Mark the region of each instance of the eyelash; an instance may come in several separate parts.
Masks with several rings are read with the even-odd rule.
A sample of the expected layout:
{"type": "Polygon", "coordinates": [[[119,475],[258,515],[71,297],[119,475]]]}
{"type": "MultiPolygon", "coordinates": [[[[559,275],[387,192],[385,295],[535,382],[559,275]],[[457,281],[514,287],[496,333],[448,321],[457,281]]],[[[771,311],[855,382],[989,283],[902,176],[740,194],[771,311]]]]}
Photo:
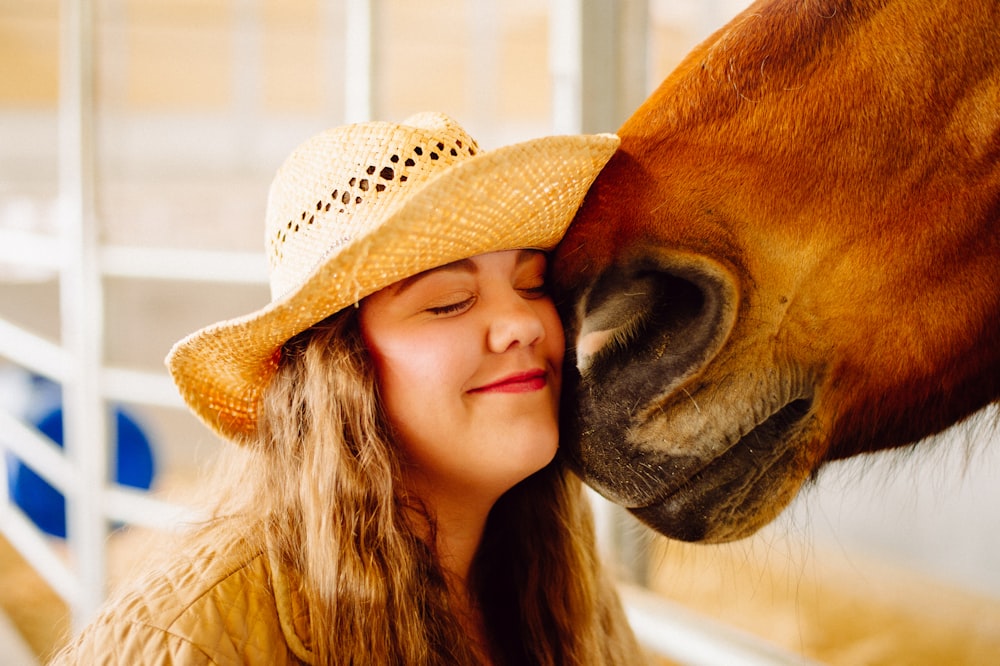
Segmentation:
{"type": "Polygon", "coordinates": [[[527,298],[532,299],[537,299],[547,297],[549,294],[547,284],[544,283],[537,286],[518,290],[526,295],[527,298]]]}
{"type": "Polygon", "coordinates": [[[445,315],[457,312],[470,305],[474,299],[472,297],[459,302],[437,307],[432,307],[427,309],[428,312],[435,315],[445,315]]]}

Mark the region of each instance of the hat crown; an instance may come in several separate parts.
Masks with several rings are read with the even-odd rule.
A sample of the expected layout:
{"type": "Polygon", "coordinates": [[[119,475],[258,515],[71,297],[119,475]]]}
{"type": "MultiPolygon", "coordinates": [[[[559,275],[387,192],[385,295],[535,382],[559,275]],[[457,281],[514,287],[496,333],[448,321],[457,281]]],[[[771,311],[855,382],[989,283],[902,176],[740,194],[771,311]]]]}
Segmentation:
{"type": "Polygon", "coordinates": [[[332,129],[311,138],[297,148],[279,169],[269,192],[265,229],[265,240],[270,272],[271,297],[275,300],[304,282],[319,264],[374,230],[398,207],[435,177],[453,165],[477,155],[478,145],[458,124],[443,114],[425,112],[398,124],[380,122],[362,123],[332,129]]]}

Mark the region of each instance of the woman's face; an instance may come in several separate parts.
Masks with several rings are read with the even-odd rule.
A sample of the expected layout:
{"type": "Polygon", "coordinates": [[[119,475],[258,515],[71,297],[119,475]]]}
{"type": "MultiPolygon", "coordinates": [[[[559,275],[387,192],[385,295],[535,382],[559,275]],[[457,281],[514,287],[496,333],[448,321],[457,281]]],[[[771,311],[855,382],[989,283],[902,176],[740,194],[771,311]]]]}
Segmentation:
{"type": "Polygon", "coordinates": [[[364,299],[359,315],[362,334],[373,359],[382,400],[404,455],[404,472],[415,491],[426,500],[445,496],[496,499],[502,493],[552,460],[558,444],[558,403],[564,347],[562,326],[544,284],[546,257],[539,251],[515,250],[480,255],[405,279],[364,299]]]}

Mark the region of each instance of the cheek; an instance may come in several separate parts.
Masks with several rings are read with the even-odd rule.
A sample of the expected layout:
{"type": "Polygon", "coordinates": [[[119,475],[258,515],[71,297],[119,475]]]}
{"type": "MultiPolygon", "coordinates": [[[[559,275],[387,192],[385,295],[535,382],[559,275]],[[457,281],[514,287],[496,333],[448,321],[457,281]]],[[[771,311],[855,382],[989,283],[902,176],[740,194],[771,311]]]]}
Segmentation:
{"type": "Polygon", "coordinates": [[[379,353],[373,353],[376,381],[385,415],[393,430],[405,440],[409,438],[415,417],[425,410],[426,401],[433,399],[430,390],[418,390],[413,387],[433,386],[432,382],[423,379],[419,364],[415,368],[412,363],[402,362],[395,357],[384,355],[381,349],[379,353]]]}
{"type": "Polygon", "coordinates": [[[443,391],[456,388],[459,377],[460,355],[455,345],[438,336],[438,338],[417,340],[410,337],[405,340],[388,342],[383,340],[378,346],[371,348],[371,354],[374,361],[376,376],[386,407],[391,413],[419,409],[424,405],[438,401],[443,391]]]}
{"type": "Polygon", "coordinates": [[[385,321],[376,305],[367,302],[363,307],[360,321],[362,336],[372,362],[378,385],[384,396],[399,393],[414,382],[424,381],[433,370],[435,350],[435,346],[415,335],[412,330],[406,330],[385,321]]]}

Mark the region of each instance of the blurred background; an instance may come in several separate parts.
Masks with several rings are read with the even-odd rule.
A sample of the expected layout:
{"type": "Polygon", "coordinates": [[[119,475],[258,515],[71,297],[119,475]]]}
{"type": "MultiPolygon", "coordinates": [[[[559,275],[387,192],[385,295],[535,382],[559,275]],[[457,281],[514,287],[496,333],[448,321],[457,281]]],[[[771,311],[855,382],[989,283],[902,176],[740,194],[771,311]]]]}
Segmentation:
{"type": "MultiPolygon", "coordinates": [[[[486,148],[550,133],[613,131],[693,46],[749,4],[740,0],[504,0],[0,0],[0,443],[5,449],[9,501],[0,510],[0,622],[27,664],[43,658],[91,615],[111,583],[136,562],[134,540],[147,531],[168,529],[188,516],[185,502],[220,443],[185,410],[163,371],[162,359],[175,340],[208,323],[254,310],[269,300],[261,241],[266,190],[276,168],[295,145],[325,127],[372,118],[398,121],[417,111],[441,110],[455,117],[486,148]]],[[[598,504],[606,550],[627,582],[653,592],[658,606],[635,602],[637,623],[654,622],[647,633],[679,647],[660,651],[672,663],[721,663],[722,655],[743,654],[742,663],[941,664],[1000,662],[1000,440],[995,409],[913,451],[845,462],[825,470],[777,522],[752,539],[725,546],[691,546],[656,538],[614,508],[598,504]]]]}

